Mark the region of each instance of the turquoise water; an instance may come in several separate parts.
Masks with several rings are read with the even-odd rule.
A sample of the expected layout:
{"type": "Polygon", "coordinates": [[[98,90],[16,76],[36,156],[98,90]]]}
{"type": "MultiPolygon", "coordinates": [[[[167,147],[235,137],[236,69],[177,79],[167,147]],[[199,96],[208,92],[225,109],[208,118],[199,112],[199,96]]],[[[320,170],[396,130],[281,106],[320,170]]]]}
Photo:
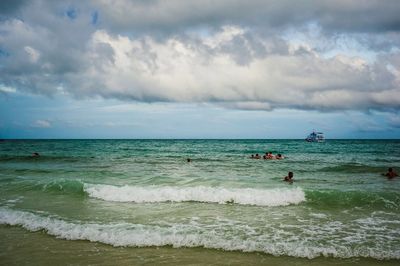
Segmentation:
{"type": "Polygon", "coordinates": [[[65,239],[71,245],[80,245],[78,240],[86,240],[115,247],[145,247],[204,248],[223,252],[234,251],[244,254],[251,252],[293,258],[318,259],[322,257],[344,258],[366,258],[380,260],[400,260],[400,177],[389,180],[381,175],[390,166],[400,171],[400,140],[328,140],[324,143],[307,143],[300,140],[41,140],[0,141],[0,223],[5,231],[21,227],[28,235],[39,231],[50,237],[65,239]],[[284,154],[285,160],[254,160],[247,158],[254,153],[263,154],[267,151],[284,154]],[[293,171],[295,182],[291,184],[281,181],[288,171],[293,171]],[[42,156],[32,157],[32,152],[38,152],[42,156]]]}

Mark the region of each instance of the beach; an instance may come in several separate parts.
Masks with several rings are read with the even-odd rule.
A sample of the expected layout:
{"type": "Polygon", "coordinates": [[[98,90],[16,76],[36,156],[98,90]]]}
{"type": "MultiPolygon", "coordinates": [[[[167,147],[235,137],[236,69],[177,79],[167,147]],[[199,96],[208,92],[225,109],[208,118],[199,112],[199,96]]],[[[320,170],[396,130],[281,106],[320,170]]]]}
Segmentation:
{"type": "Polygon", "coordinates": [[[327,140],[322,143],[308,143],[303,140],[7,140],[0,143],[0,261],[7,265],[28,263],[44,265],[61,264],[161,264],[165,265],[186,264],[206,265],[213,264],[240,265],[246,264],[291,265],[313,264],[318,265],[378,265],[397,265],[400,259],[400,177],[389,180],[382,175],[390,167],[400,170],[400,140],[327,140]],[[252,154],[269,152],[286,156],[281,160],[249,159],[252,154]],[[289,171],[294,172],[294,183],[282,181],[289,171]],[[36,151],[40,156],[31,156],[36,151]]]}

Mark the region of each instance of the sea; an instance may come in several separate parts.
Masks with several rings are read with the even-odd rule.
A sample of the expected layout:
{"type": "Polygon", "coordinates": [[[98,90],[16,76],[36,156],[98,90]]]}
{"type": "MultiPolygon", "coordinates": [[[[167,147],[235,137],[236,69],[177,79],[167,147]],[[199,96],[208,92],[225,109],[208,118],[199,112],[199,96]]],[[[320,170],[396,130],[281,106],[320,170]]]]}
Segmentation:
{"type": "Polygon", "coordinates": [[[382,175],[390,167],[400,172],[400,140],[327,140],[322,143],[310,143],[300,140],[195,140],[4,140],[0,142],[0,265],[273,265],[400,265],[400,177],[389,179],[382,175]],[[286,156],[283,160],[250,159],[251,154],[270,152],[286,156]],[[282,181],[289,171],[294,172],[294,183],[282,181]],[[41,156],[32,156],[36,152],[41,156]]]}

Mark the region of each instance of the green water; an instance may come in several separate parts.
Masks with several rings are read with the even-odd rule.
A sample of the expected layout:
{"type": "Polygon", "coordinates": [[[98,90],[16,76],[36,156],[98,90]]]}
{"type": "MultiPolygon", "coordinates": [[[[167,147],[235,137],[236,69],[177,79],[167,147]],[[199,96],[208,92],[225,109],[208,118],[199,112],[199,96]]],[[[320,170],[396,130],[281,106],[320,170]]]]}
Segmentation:
{"type": "Polygon", "coordinates": [[[8,247],[0,253],[0,261],[19,264],[36,256],[36,264],[51,264],[55,261],[70,263],[98,263],[115,257],[122,263],[162,264],[187,263],[207,264],[208,259],[226,258],[221,264],[249,263],[261,264],[345,263],[375,264],[383,261],[388,264],[399,263],[400,256],[400,177],[389,180],[381,175],[389,166],[400,170],[400,140],[328,140],[324,143],[308,143],[298,140],[40,140],[30,141],[0,141],[0,230],[2,247],[8,247]],[[248,157],[256,153],[263,154],[268,151],[285,155],[285,160],[253,160],[248,157]],[[293,171],[295,182],[291,184],[281,181],[288,171],[293,171]],[[50,251],[42,256],[37,253],[44,249],[50,251]],[[38,152],[42,156],[32,157],[32,152],[38,152]],[[86,259],[85,253],[94,255],[86,259]],[[82,258],[76,259],[77,252],[82,258]]]}

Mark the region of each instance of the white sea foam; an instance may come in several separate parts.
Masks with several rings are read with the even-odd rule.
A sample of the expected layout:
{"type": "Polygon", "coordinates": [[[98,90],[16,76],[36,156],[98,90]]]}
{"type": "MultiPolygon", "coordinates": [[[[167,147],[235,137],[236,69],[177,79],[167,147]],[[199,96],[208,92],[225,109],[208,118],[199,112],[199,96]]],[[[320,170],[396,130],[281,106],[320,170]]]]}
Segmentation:
{"type": "Polygon", "coordinates": [[[19,225],[30,231],[44,230],[49,234],[66,240],[86,240],[108,244],[115,246],[127,246],[142,247],[170,245],[174,247],[202,247],[234,251],[251,252],[255,251],[262,252],[278,256],[285,255],[297,257],[312,258],[321,256],[345,258],[356,257],[369,257],[379,259],[400,259],[400,250],[390,245],[384,246],[369,247],[365,244],[354,248],[346,246],[344,242],[326,245],[322,245],[302,240],[275,239],[271,236],[249,234],[240,236],[233,230],[226,231],[226,225],[212,225],[213,230],[203,224],[171,224],[163,226],[121,223],[117,224],[104,224],[84,223],[77,221],[68,222],[58,218],[45,216],[29,212],[13,210],[8,208],[0,207],[0,224],[19,225]]]}
{"type": "Polygon", "coordinates": [[[311,213],[310,216],[321,219],[326,219],[328,216],[326,214],[320,213],[311,213]]]}
{"type": "Polygon", "coordinates": [[[194,187],[150,186],[146,187],[132,186],[118,186],[95,184],[84,184],[84,190],[91,197],[102,199],[107,201],[128,202],[144,203],[145,202],[183,202],[190,201],[214,203],[224,204],[229,203],[234,203],[246,205],[269,206],[285,206],[291,204],[298,204],[305,201],[305,193],[301,188],[287,189],[262,189],[209,187],[201,186],[194,187]]]}

